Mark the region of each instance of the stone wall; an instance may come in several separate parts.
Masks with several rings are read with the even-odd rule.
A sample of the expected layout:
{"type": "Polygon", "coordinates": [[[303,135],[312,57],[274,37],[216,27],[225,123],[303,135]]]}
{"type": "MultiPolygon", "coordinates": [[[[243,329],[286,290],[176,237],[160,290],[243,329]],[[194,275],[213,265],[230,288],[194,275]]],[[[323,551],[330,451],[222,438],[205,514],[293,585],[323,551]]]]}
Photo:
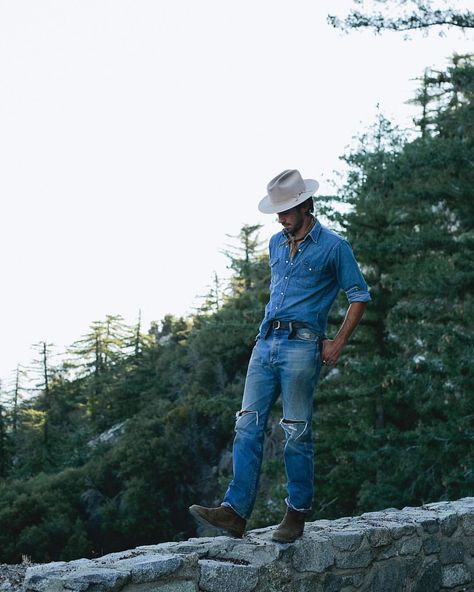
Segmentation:
{"type": "Polygon", "coordinates": [[[27,592],[199,592],[401,592],[474,591],[474,498],[465,498],[457,501],[432,503],[419,508],[390,509],[332,521],[323,520],[307,523],[304,536],[293,544],[278,544],[271,541],[272,527],[250,531],[242,540],[225,537],[192,538],[184,542],[164,543],[108,555],[98,559],[51,563],[28,568],[24,588],[27,592]]]}

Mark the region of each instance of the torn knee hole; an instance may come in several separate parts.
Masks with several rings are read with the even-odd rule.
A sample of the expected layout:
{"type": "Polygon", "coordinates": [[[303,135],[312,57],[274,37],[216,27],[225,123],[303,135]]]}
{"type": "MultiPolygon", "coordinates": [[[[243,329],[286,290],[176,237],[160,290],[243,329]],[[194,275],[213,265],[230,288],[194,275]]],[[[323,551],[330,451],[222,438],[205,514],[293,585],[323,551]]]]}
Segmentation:
{"type": "Polygon", "coordinates": [[[292,420],[284,418],[280,421],[283,423],[290,424],[305,424],[306,422],[302,420],[292,420]]]}
{"type": "Polygon", "coordinates": [[[237,422],[242,418],[253,414],[254,415],[256,424],[258,425],[258,412],[254,410],[248,409],[242,409],[236,413],[236,422],[237,422]]]}
{"type": "Polygon", "coordinates": [[[289,439],[295,440],[303,435],[307,428],[307,422],[303,420],[295,420],[284,418],[280,419],[280,425],[285,432],[286,438],[289,439]]]}

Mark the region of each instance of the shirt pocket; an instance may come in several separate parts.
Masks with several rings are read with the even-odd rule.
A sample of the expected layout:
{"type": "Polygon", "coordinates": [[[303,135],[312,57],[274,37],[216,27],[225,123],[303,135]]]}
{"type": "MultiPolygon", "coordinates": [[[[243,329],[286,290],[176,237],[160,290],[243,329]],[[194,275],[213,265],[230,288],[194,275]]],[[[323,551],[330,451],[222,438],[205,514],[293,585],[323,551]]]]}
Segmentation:
{"type": "Polygon", "coordinates": [[[303,260],[300,267],[298,271],[300,272],[296,274],[297,278],[298,284],[304,287],[316,287],[324,271],[324,266],[320,262],[316,262],[309,260],[303,260]]]}
{"type": "Polygon", "coordinates": [[[280,257],[276,256],[276,257],[270,259],[271,282],[272,285],[276,283],[280,280],[282,275],[280,267],[280,257]]]}

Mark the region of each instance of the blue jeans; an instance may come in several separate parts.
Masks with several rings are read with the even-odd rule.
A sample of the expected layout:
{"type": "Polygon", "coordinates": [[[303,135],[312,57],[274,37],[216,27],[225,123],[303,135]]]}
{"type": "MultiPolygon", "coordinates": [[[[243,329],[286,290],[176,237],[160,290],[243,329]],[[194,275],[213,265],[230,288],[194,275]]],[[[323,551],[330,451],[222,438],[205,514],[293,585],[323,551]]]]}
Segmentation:
{"type": "Polygon", "coordinates": [[[262,458],[265,427],[272,407],[281,393],[282,397],[283,415],[280,424],[285,432],[286,441],[284,451],[288,496],[285,501],[290,508],[301,511],[308,511],[311,507],[313,492],[313,456],[312,425],[313,395],[321,367],[320,340],[318,335],[308,328],[299,328],[290,339],[288,330],[272,330],[266,338],[258,338],[249,362],[241,410],[236,414],[235,435],[233,447],[233,479],[226,492],[222,505],[231,507],[246,520],[251,514],[256,498],[262,458]]]}

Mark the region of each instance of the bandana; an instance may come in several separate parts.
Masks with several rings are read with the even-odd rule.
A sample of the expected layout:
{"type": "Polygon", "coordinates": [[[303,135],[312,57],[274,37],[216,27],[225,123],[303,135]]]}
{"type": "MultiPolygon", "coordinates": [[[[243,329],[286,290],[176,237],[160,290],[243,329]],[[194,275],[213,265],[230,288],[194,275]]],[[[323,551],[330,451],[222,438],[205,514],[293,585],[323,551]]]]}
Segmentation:
{"type": "Polygon", "coordinates": [[[312,230],[316,222],[316,219],[313,215],[313,219],[309,228],[304,236],[300,238],[296,238],[296,237],[290,234],[287,235],[287,240],[286,242],[289,246],[290,254],[290,258],[293,259],[298,249],[298,243],[303,242],[312,230]]]}

